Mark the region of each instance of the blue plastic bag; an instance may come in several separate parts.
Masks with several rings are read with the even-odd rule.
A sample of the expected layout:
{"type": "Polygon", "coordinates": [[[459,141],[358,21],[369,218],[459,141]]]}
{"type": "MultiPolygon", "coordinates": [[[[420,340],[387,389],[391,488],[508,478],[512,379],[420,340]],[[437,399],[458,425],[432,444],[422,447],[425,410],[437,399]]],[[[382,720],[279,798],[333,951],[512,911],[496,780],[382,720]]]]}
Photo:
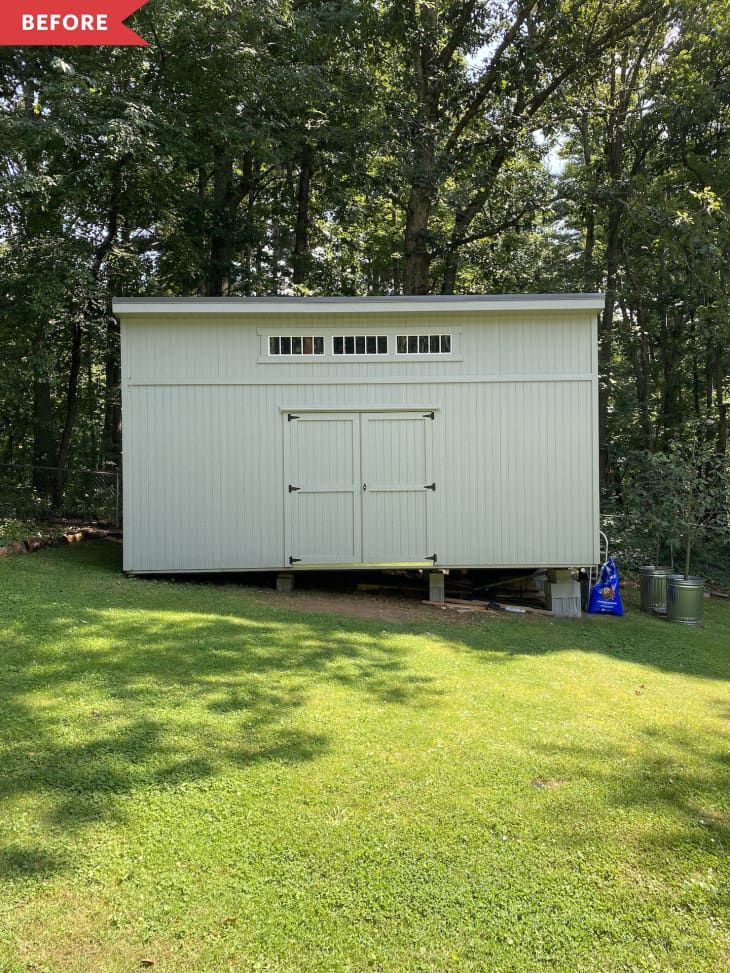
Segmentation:
{"type": "Polygon", "coordinates": [[[588,603],[587,612],[593,614],[610,614],[620,616],[624,615],[619,586],[619,576],[613,559],[609,559],[602,565],[600,577],[597,583],[592,586],[588,603]]]}

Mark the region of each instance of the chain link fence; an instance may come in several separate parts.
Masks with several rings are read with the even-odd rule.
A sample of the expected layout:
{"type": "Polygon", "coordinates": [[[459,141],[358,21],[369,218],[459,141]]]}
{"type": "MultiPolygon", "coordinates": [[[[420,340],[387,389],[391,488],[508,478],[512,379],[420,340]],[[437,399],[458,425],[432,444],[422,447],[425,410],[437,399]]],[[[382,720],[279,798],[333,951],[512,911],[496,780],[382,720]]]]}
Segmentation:
{"type": "Polygon", "coordinates": [[[101,470],[73,468],[62,471],[55,467],[13,463],[0,463],[0,517],[22,520],[41,520],[56,518],[121,525],[121,474],[117,467],[101,470]]]}

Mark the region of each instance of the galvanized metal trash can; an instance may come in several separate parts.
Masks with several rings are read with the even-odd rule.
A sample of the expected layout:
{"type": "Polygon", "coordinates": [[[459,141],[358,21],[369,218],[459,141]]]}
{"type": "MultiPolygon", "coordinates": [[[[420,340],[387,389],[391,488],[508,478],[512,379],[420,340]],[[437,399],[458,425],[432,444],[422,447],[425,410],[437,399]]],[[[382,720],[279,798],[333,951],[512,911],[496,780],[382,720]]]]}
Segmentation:
{"type": "Polygon", "coordinates": [[[666,614],[667,596],[667,579],[672,573],[672,569],[668,567],[649,565],[639,567],[640,579],[640,610],[651,613],[666,614]]]}
{"type": "Polygon", "coordinates": [[[667,616],[670,621],[698,627],[702,624],[704,610],[704,579],[697,577],[686,578],[682,575],[670,575],[667,580],[667,616]]]}

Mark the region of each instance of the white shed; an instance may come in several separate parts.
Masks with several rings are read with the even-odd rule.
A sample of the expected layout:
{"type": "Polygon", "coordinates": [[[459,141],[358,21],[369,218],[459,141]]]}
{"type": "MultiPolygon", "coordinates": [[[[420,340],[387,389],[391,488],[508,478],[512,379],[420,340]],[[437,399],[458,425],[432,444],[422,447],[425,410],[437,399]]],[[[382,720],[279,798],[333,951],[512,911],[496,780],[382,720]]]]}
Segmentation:
{"type": "Polygon", "coordinates": [[[116,298],[113,309],[121,321],[124,503],[124,569],[129,572],[286,571],[331,567],[498,568],[566,567],[594,564],[599,558],[597,313],[604,304],[598,293],[446,297],[296,298],[116,298]]]}

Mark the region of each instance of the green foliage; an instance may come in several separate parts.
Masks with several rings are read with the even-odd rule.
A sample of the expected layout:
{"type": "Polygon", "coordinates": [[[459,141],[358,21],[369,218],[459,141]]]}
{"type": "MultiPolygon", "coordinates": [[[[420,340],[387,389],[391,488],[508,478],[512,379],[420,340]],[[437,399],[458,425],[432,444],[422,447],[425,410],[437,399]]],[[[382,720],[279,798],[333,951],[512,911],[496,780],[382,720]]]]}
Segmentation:
{"type": "Polygon", "coordinates": [[[730,538],[730,484],[727,461],[716,454],[713,444],[703,440],[697,426],[671,445],[666,453],[642,452],[632,455],[625,478],[626,504],[634,535],[648,542],[647,549],[655,548],[657,565],[663,550],[680,548],[684,552],[683,565],[685,576],[689,576],[692,553],[697,545],[711,538],[716,545],[730,538]]]}
{"type": "Polygon", "coordinates": [[[672,549],[679,540],[679,528],[675,518],[676,496],[681,474],[670,455],[663,453],[645,451],[632,454],[629,458],[628,469],[623,476],[629,532],[648,552],[654,551],[653,563],[659,566],[664,551],[672,549]]]}
{"type": "Polygon", "coordinates": [[[671,444],[667,458],[667,471],[666,484],[672,517],[668,527],[684,550],[684,576],[689,577],[692,549],[711,532],[719,539],[730,537],[730,481],[726,459],[717,457],[712,445],[700,439],[696,431],[690,438],[671,444]]]}
{"type": "MultiPolygon", "coordinates": [[[[722,67],[730,40],[726,3],[656,5],[643,0],[489,4],[481,0],[398,3],[184,0],[156,0],[135,14],[134,25],[151,43],[147,48],[2,49],[0,58],[4,98],[0,106],[0,460],[97,469],[120,458],[118,333],[109,311],[110,294],[377,294],[421,290],[457,292],[607,290],[610,301],[600,329],[602,487],[606,512],[624,517],[627,459],[638,451],[665,454],[691,421],[700,423],[717,456],[727,456],[730,355],[730,215],[730,96],[722,67]]],[[[41,504],[59,503],[60,482],[39,493],[41,504]]]]}
{"type": "Polygon", "coordinates": [[[26,518],[22,520],[0,517],[0,547],[15,541],[24,541],[36,537],[56,536],[62,534],[64,528],[60,526],[50,526],[46,523],[33,521],[26,518]]]}

